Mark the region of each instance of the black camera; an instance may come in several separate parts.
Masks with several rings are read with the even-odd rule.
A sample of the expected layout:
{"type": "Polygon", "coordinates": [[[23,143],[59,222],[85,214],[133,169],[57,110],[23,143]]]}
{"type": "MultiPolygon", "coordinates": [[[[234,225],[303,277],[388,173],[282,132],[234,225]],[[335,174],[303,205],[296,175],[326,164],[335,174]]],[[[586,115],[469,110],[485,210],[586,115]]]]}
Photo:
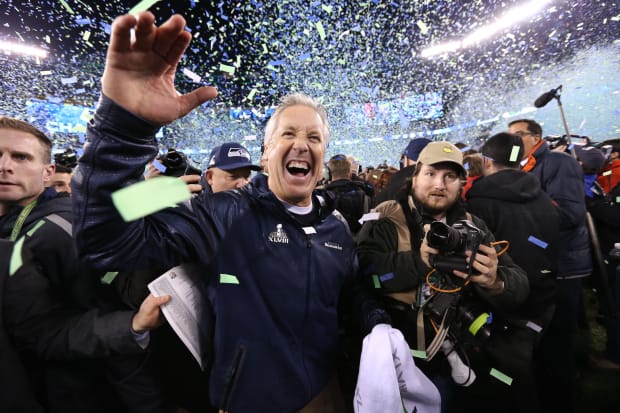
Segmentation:
{"type": "Polygon", "coordinates": [[[492,319],[491,315],[477,306],[478,300],[470,295],[470,291],[460,291],[456,293],[438,293],[431,297],[425,305],[425,314],[433,320],[438,326],[444,321],[444,325],[449,326],[452,335],[458,338],[458,341],[467,337],[472,336],[481,342],[485,341],[491,337],[492,331],[491,327],[492,319]]]}
{"type": "Polygon", "coordinates": [[[440,251],[439,254],[430,256],[430,262],[432,267],[441,272],[452,273],[452,270],[457,270],[465,273],[469,272],[470,268],[465,255],[465,251],[469,250],[475,253],[484,238],[484,233],[469,220],[460,220],[455,222],[451,227],[439,221],[432,222],[426,237],[429,246],[440,251]]]}
{"type": "Polygon", "coordinates": [[[162,155],[157,159],[165,166],[165,170],[162,174],[166,176],[177,177],[187,175],[202,175],[202,171],[199,169],[190,165],[188,158],[184,153],[170,148],[164,155],[162,155]]]}
{"type": "Polygon", "coordinates": [[[71,169],[74,169],[77,165],[78,157],[76,152],[71,148],[67,148],[62,153],[58,153],[54,154],[54,161],[56,165],[61,165],[71,169]]]}

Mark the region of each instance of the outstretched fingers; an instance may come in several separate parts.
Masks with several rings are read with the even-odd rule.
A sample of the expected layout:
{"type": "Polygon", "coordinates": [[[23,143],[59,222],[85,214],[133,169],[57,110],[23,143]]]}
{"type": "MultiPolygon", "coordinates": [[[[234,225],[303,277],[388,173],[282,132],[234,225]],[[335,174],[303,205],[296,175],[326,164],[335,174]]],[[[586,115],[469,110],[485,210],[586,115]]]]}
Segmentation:
{"type": "Polygon", "coordinates": [[[154,25],[155,19],[152,13],[148,12],[138,14],[137,19],[137,24],[135,27],[135,38],[134,49],[141,51],[149,51],[153,48],[153,44],[156,38],[157,27],[154,25]]]}
{"type": "Polygon", "coordinates": [[[153,50],[166,60],[169,65],[176,65],[181,58],[191,40],[191,34],[185,30],[185,19],[179,15],[173,15],[163,24],[158,28],[155,41],[153,45],[153,50]]]}
{"type": "Polygon", "coordinates": [[[127,14],[116,18],[112,24],[111,31],[111,37],[109,50],[115,52],[125,52],[131,49],[131,29],[134,28],[137,23],[137,18],[133,15],[127,14]]]}

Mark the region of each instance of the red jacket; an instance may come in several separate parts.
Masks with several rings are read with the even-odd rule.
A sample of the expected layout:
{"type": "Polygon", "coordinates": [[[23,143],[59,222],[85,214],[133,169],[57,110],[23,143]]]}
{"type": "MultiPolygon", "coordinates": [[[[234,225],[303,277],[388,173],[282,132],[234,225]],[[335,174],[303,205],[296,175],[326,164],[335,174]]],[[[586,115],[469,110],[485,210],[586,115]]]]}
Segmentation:
{"type": "Polygon", "coordinates": [[[609,164],[607,164],[597,179],[597,181],[605,191],[605,193],[611,192],[620,182],[620,159],[615,159],[609,164]]]}

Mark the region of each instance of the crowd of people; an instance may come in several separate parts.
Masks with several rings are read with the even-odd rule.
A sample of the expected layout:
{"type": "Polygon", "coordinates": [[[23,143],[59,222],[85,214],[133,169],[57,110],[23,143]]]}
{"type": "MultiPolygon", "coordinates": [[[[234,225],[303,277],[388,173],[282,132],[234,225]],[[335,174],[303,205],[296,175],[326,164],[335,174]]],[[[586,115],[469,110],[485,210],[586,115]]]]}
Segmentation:
{"type": "Polygon", "coordinates": [[[265,127],[262,157],[256,164],[243,144],[226,141],[212,150],[205,172],[191,166],[184,154],[172,149],[162,156],[155,136],[161,125],[170,123],[217,96],[217,89],[204,86],[182,96],[174,88],[174,70],[191,38],[179,15],[156,27],[152,13],[117,17],[113,25],[98,108],[88,127],[87,142],[79,159],[51,162],[52,142],[42,131],[22,120],[0,117],[0,344],[1,374],[0,411],[57,412],[393,412],[570,412],[575,410],[575,339],[584,279],[598,277],[602,315],[607,326],[607,362],[620,368],[620,327],[618,319],[620,264],[612,249],[620,239],[620,139],[597,145],[549,145],[540,125],[531,119],[514,120],[475,151],[444,141],[415,138],[403,149],[401,169],[384,166],[363,170],[352,154],[337,154],[324,163],[331,128],[325,107],[302,92],[284,96],[265,127]],[[165,321],[161,309],[175,299],[150,294],[147,285],[164,272],[184,263],[198,268],[204,303],[201,322],[210,337],[204,345],[207,363],[202,370],[165,321]],[[161,175],[182,179],[191,194],[186,201],[127,221],[113,200],[115,192],[148,179],[156,186],[161,175]]]}

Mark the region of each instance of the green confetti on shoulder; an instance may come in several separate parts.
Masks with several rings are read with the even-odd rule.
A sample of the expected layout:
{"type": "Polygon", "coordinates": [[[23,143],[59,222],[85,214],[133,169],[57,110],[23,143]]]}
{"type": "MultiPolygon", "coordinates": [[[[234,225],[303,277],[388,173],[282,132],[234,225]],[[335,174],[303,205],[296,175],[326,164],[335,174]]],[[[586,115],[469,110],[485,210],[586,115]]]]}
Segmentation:
{"type": "Polygon", "coordinates": [[[375,274],[376,275],[372,275],[372,277],[374,288],[379,289],[381,288],[380,279],[379,281],[379,276],[375,274]]]}

